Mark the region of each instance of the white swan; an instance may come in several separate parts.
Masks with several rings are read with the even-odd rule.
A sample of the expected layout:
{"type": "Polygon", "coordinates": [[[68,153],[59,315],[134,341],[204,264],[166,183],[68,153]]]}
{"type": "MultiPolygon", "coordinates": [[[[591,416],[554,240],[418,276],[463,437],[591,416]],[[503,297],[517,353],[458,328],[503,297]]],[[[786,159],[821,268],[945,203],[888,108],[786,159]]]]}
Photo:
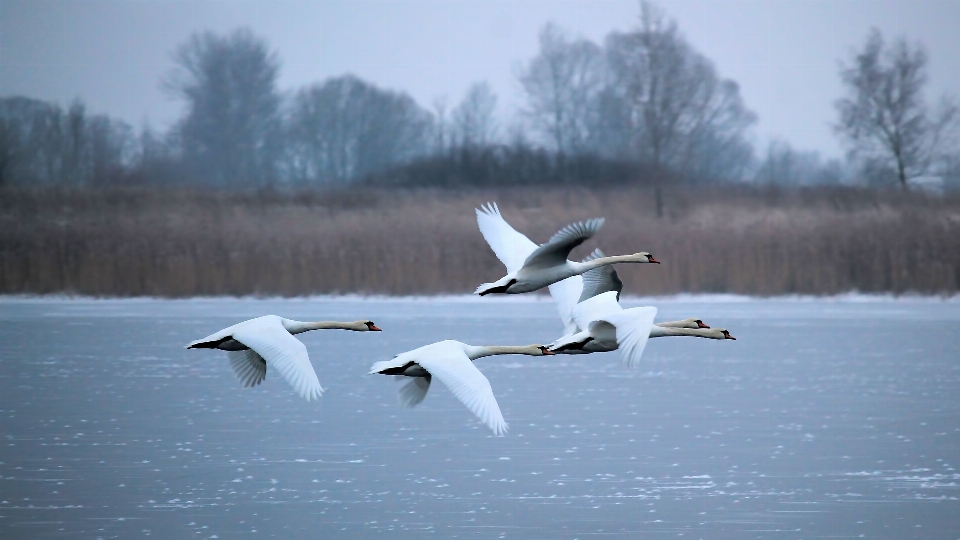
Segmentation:
{"type": "Polygon", "coordinates": [[[187,345],[186,349],[218,349],[226,351],[232,368],[244,387],[256,386],[264,380],[268,363],[281,374],[302,397],[308,400],[321,397],[323,391],[310,360],[305,346],[292,335],[316,329],[341,329],[357,331],[382,331],[371,321],[339,322],[332,321],[316,322],[304,322],[287,319],[273,315],[267,315],[236,324],[204,338],[194,341],[187,345]]]}
{"type": "MultiPolygon", "coordinates": [[[[564,335],[571,335],[580,331],[573,319],[572,312],[573,308],[580,302],[606,292],[613,291],[617,292],[616,299],[619,300],[623,285],[612,264],[591,269],[581,275],[572,276],[551,285],[549,291],[564,325],[564,335]]],[[[585,262],[605,257],[603,253],[598,247],[582,261],[585,262]]]]}
{"type": "Polygon", "coordinates": [[[570,354],[604,352],[621,349],[625,366],[632,367],[638,366],[648,338],[672,336],[689,336],[713,339],[736,339],[725,329],[711,329],[698,319],[688,319],[654,325],[653,320],[657,311],[655,307],[641,307],[624,310],[616,300],[617,291],[609,291],[583,301],[576,305],[572,311],[574,322],[579,330],[575,333],[565,335],[548,347],[552,352],[570,354]]]}
{"type": "Polygon", "coordinates": [[[425,397],[434,376],[444,383],[459,400],[499,436],[505,433],[508,426],[504,420],[488,380],[471,362],[485,356],[509,354],[521,354],[533,356],[552,355],[543,345],[518,346],[472,346],[455,340],[445,340],[402,353],[390,360],[377,362],[371,368],[370,373],[411,377],[415,378],[398,390],[402,406],[412,407],[420,403],[425,397]]]}
{"type": "Polygon", "coordinates": [[[582,353],[603,352],[621,349],[623,363],[630,368],[638,365],[647,341],[654,326],[653,321],[658,309],[654,307],[640,307],[624,310],[617,301],[617,291],[609,291],[583,301],[574,306],[571,313],[574,324],[578,331],[563,336],[548,347],[553,353],[582,353]]]}
{"type": "MultiPolygon", "coordinates": [[[[564,326],[564,336],[571,335],[581,331],[573,317],[573,308],[581,302],[607,292],[614,291],[616,295],[616,300],[619,301],[623,285],[616,272],[614,266],[609,265],[592,269],[581,275],[571,277],[550,286],[550,294],[555,303],[564,326]]],[[[678,321],[656,323],[654,326],[684,328],[711,328],[698,319],[691,318],[678,321]]],[[[604,257],[603,252],[598,248],[585,258],[584,262],[604,257]]]]}
{"type": "Polygon", "coordinates": [[[475,292],[481,296],[493,293],[517,294],[531,292],[592,269],[616,263],[660,263],[646,252],[620,256],[603,257],[583,262],[575,262],[567,260],[570,251],[592,236],[602,226],[604,219],[598,218],[569,225],[561,229],[545,244],[538,246],[510,226],[502,217],[496,203],[489,203],[476,210],[478,225],[484,238],[507,269],[507,275],[493,283],[483,283],[475,292]]]}

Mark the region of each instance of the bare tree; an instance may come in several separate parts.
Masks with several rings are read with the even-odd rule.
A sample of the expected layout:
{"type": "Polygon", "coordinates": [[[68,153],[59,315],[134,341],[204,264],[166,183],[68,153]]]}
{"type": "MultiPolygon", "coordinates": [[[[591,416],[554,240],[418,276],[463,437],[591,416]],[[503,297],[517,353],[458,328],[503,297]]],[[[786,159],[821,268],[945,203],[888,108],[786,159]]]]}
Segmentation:
{"type": "Polygon", "coordinates": [[[441,155],[447,152],[451,145],[450,136],[450,121],[448,117],[448,101],[447,96],[442,96],[434,99],[433,104],[433,114],[434,124],[433,128],[434,140],[434,154],[441,155]]]}
{"type": "Polygon", "coordinates": [[[21,97],[0,99],[0,183],[27,185],[51,184],[82,186],[112,181],[117,171],[130,165],[134,142],[131,129],[126,124],[103,115],[89,115],[81,102],[75,100],[65,112],[59,105],[21,97]]]}
{"type": "Polygon", "coordinates": [[[534,128],[551,140],[554,149],[561,154],[580,153],[589,149],[591,138],[596,136],[596,115],[597,99],[604,86],[604,60],[602,48],[585,39],[572,40],[559,28],[551,23],[544,26],[539,35],[540,53],[518,73],[518,78],[527,96],[527,115],[531,120],[534,128]]]}
{"type": "Polygon", "coordinates": [[[164,89],[186,102],[187,112],[179,127],[184,160],[201,181],[219,185],[266,185],[274,180],[280,145],[280,98],[275,87],[280,65],[275,53],[271,52],[265,42],[246,29],[239,29],[224,37],[210,32],[195,34],[173,54],[176,67],[163,82],[164,89]]]}
{"type": "Polygon", "coordinates": [[[453,135],[458,145],[465,147],[485,146],[494,142],[498,129],[493,115],[496,107],[497,98],[487,82],[480,82],[472,85],[461,103],[452,111],[453,135]]]}
{"type": "Polygon", "coordinates": [[[960,126],[960,106],[955,98],[950,96],[943,96],[932,114],[928,135],[927,165],[928,172],[947,177],[960,182],[960,126]]]}
{"type": "Polygon", "coordinates": [[[799,185],[840,184],[844,174],[843,168],[839,160],[831,159],[824,161],[817,151],[798,151],[793,149],[788,142],[780,140],[771,140],[768,145],[766,153],[753,179],[758,183],[772,185],[799,185]]]}
{"type": "Polygon", "coordinates": [[[887,48],[879,30],[873,29],[868,37],[863,49],[856,53],[849,64],[842,65],[840,75],[848,95],[835,103],[840,118],[835,128],[850,148],[850,157],[859,157],[874,163],[890,163],[902,188],[906,191],[908,177],[921,172],[925,164],[925,147],[928,142],[929,126],[922,92],[927,79],[926,73],[927,55],[920,44],[912,45],[902,38],[896,40],[887,48]]]}
{"type": "Polygon", "coordinates": [[[691,122],[683,116],[690,111],[701,82],[700,77],[688,76],[700,69],[699,58],[694,57],[679,33],[675,22],[667,20],[657,6],[642,1],[641,25],[638,30],[624,34],[614,33],[607,37],[607,48],[612,69],[617,79],[616,84],[628,107],[635,126],[634,143],[639,157],[657,167],[665,168],[679,152],[677,144],[682,138],[681,129],[691,122]]]}
{"type": "Polygon", "coordinates": [[[289,128],[290,153],[287,157],[292,173],[299,181],[333,182],[342,183],[405,161],[426,152],[431,121],[430,114],[419,107],[408,95],[382,90],[353,76],[345,76],[332,79],[299,91],[295,98],[288,122],[289,128]]]}
{"type": "Polygon", "coordinates": [[[669,172],[684,174],[691,177],[724,177],[743,170],[753,152],[743,134],[757,119],[743,104],[736,83],[719,78],[711,62],[691,48],[680,34],[674,21],[668,20],[656,5],[642,1],[640,27],[632,32],[610,34],[605,41],[613,82],[602,97],[605,122],[627,137],[625,144],[634,158],[651,165],[658,171],[656,188],[659,215],[661,212],[660,180],[669,172]],[[610,115],[623,120],[610,120],[610,115]]]}

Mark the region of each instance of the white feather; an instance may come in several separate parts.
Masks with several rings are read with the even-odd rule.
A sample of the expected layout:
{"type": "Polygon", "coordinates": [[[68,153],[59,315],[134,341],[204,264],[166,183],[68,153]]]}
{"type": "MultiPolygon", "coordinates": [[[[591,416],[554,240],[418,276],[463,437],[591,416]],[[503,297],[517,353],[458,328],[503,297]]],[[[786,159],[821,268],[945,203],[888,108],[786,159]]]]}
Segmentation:
{"type": "Polygon", "coordinates": [[[279,317],[271,319],[261,318],[250,322],[259,321],[259,324],[249,324],[233,331],[233,339],[245,345],[257,353],[269,364],[304,398],[308,400],[319,398],[323,391],[310,360],[305,346],[284,328],[279,317]]]}
{"type": "Polygon", "coordinates": [[[582,279],[580,275],[575,275],[555,283],[549,285],[549,291],[559,313],[561,320],[564,325],[564,335],[571,335],[580,330],[573,318],[573,309],[577,305],[582,289],[582,279]]]}
{"type": "Polygon", "coordinates": [[[474,365],[464,350],[462,342],[444,341],[429,347],[427,351],[421,350],[417,363],[446,385],[456,397],[497,435],[503,435],[508,427],[503,417],[488,380],[474,365]]]}
{"type": "Polygon", "coordinates": [[[602,325],[610,324],[615,328],[617,347],[621,352],[623,363],[628,367],[636,367],[639,363],[653,327],[653,321],[657,312],[656,307],[640,307],[623,310],[616,299],[617,291],[609,291],[578,303],[573,310],[573,316],[577,325],[599,335],[604,329],[602,325]]]}
{"type": "Polygon", "coordinates": [[[409,408],[413,408],[424,400],[430,387],[431,382],[430,378],[424,377],[414,377],[403,385],[398,391],[398,396],[402,407],[409,408]]]}
{"type": "Polygon", "coordinates": [[[488,203],[476,211],[478,226],[483,236],[500,261],[506,266],[508,274],[516,272],[523,266],[524,262],[538,247],[534,242],[508,224],[501,215],[496,203],[488,203]]]}
{"type": "MultiPolygon", "coordinates": [[[[450,389],[454,396],[459,400],[498,436],[506,433],[508,427],[503,417],[489,382],[486,378],[474,365],[466,351],[467,345],[457,341],[447,340],[421,347],[401,354],[390,360],[377,362],[372,367],[369,373],[379,373],[390,368],[401,368],[412,363],[417,364],[450,389]]],[[[400,396],[402,404],[406,405],[411,398],[416,398],[413,388],[404,387],[400,396]]]]}
{"type": "Polygon", "coordinates": [[[634,368],[638,366],[650,334],[657,311],[656,307],[639,307],[626,310],[616,314],[610,314],[602,320],[611,324],[616,327],[616,338],[624,365],[629,368],[634,368]]]}
{"type": "Polygon", "coordinates": [[[227,351],[227,355],[232,369],[244,387],[252,387],[258,385],[265,379],[266,371],[266,361],[252,349],[237,351],[227,351]]]}

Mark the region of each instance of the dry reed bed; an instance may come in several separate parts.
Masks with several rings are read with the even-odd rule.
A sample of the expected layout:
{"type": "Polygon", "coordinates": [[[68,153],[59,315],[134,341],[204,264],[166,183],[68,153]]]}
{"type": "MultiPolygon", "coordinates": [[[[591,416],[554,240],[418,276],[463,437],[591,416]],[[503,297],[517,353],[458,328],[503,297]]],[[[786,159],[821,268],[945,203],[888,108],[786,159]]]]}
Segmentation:
{"type": "Polygon", "coordinates": [[[599,245],[609,254],[651,251],[664,265],[623,265],[618,268],[629,293],[724,292],[751,294],[831,294],[845,291],[951,293],[960,290],[960,200],[848,190],[782,191],[689,188],[667,192],[665,217],[655,218],[651,194],[640,189],[581,190],[377,191],[288,194],[238,194],[181,190],[37,191],[0,191],[0,293],[67,293],[102,296],[291,295],[358,292],[392,294],[468,293],[481,283],[502,277],[504,271],[477,231],[473,209],[488,200],[497,200],[507,221],[540,243],[567,222],[602,215],[608,220],[598,235],[573,253],[580,257],[599,245]]]}

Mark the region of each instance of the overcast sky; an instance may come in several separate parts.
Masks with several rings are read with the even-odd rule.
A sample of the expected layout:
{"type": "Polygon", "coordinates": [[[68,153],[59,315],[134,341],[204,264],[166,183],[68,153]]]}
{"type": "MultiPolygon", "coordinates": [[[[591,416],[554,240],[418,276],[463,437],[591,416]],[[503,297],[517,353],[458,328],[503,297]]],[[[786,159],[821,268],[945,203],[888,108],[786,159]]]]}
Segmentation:
{"type": "MultiPolygon", "coordinates": [[[[244,25],[267,40],[282,60],[279,88],[285,91],[350,72],[384,87],[408,92],[425,108],[442,95],[457,103],[472,82],[487,79],[499,96],[498,113],[503,123],[510,122],[523,99],[515,75],[517,66],[537,54],[537,32],[548,20],[598,43],[611,31],[631,29],[640,9],[634,0],[389,0],[385,1],[151,0],[0,0],[0,96],[22,95],[65,103],[79,97],[93,112],[107,112],[140,127],[145,121],[164,129],[181,114],[181,104],[166,97],[158,86],[161,78],[172,66],[169,54],[195,31],[210,30],[223,33],[244,25]]],[[[721,75],[738,81],[747,105],[759,115],[755,139],[762,144],[772,135],[788,140],[797,148],[818,150],[833,157],[842,153],[829,126],[835,116],[832,102],[842,93],[837,75],[837,63],[863,42],[872,25],[889,37],[900,34],[923,42],[930,54],[930,97],[947,92],[960,95],[960,0],[665,0],[659,3],[698,50],[715,62],[721,75]]]]}

